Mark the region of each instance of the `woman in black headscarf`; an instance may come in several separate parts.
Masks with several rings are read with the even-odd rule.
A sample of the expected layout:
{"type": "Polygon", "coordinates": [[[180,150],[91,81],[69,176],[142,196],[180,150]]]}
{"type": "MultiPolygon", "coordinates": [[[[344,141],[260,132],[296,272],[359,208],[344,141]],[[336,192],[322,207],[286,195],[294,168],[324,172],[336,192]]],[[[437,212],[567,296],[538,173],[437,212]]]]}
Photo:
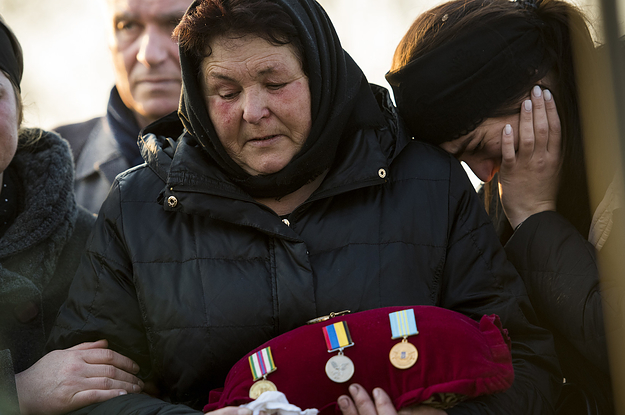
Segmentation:
{"type": "MultiPolygon", "coordinates": [[[[604,200],[592,215],[586,171],[579,91],[580,72],[596,77],[591,64],[598,58],[583,13],[569,2],[557,0],[520,1],[494,0],[456,0],[441,4],[417,18],[398,46],[387,78],[393,88],[398,108],[415,138],[439,146],[466,163],[484,183],[486,204],[510,259],[522,276],[534,307],[543,325],[552,331],[569,394],[562,394],[563,414],[586,413],[586,403],[602,413],[611,413],[613,409],[602,305],[602,292],[600,288],[596,252],[601,249],[622,250],[621,246],[608,238],[618,197],[612,180],[616,169],[609,157],[603,158],[604,200]]],[[[620,315],[620,300],[616,299],[608,306],[620,315]]],[[[598,147],[605,147],[600,135],[591,138],[598,147]]],[[[593,101],[586,91],[586,104],[593,101]]]]}
{"type": "MultiPolygon", "coordinates": [[[[477,318],[485,314],[499,314],[513,341],[516,382],[506,393],[456,405],[449,413],[501,412],[536,413],[549,410],[558,385],[549,335],[529,322],[534,319],[520,280],[509,263],[461,166],[444,152],[407,138],[385,90],[368,84],[360,69],[343,49],[324,10],[313,0],[196,0],[174,32],[179,38],[183,85],[180,111],[149,126],[139,141],[146,164],[119,176],[102,208],[84,261],[51,336],[50,346],[59,347],[104,336],[114,349],[136,360],[143,370],[139,377],[157,383],[164,399],[200,409],[207,402],[209,389],[221,386],[234,363],[255,347],[318,316],[347,309],[353,312],[393,305],[437,305],[477,318]]],[[[97,413],[189,413],[196,411],[144,396],[118,398],[90,409],[97,413]]]]}
{"type": "Polygon", "coordinates": [[[140,380],[130,373],[139,371],[132,361],[106,348],[106,341],[100,340],[44,355],[45,343],[59,308],[65,299],[95,218],[76,204],[73,191],[73,165],[68,145],[56,134],[36,129],[20,128],[23,116],[20,87],[23,70],[22,50],[16,37],[0,16],[0,413],[4,415],[25,414],[59,414],[124,393],[140,391],[140,380]]]}

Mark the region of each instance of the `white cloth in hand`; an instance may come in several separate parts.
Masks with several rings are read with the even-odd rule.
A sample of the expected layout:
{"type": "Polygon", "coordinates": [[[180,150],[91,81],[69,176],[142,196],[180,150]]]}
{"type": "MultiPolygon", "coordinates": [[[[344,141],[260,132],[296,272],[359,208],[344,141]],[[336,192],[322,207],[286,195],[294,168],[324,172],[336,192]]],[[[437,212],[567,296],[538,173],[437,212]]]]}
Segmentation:
{"type": "Polygon", "coordinates": [[[316,409],[307,409],[303,411],[298,407],[289,403],[284,393],[276,391],[268,391],[263,393],[255,400],[245,405],[240,405],[253,411],[253,415],[258,415],[261,411],[269,415],[271,414],[284,415],[317,415],[319,411],[316,409]]]}

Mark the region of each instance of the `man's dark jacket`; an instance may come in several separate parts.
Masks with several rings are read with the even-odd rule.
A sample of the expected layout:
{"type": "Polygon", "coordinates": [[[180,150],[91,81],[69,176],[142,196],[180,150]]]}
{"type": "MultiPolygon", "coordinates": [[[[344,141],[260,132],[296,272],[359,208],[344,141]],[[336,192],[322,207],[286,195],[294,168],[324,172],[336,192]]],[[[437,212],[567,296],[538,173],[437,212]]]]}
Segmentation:
{"type": "MultiPolygon", "coordinates": [[[[334,165],[313,195],[287,217],[288,223],[235,186],[188,133],[173,141],[181,127],[176,117],[164,118],[148,129],[141,142],[145,163],[118,176],[101,212],[70,294],[53,330],[48,346],[57,348],[104,337],[115,350],[135,360],[141,367],[141,377],[159,382],[166,399],[201,409],[211,388],[220,387],[233,364],[256,346],[315,317],[346,309],[353,312],[392,305],[434,305],[458,311],[478,320],[484,314],[499,314],[512,339],[515,383],[508,392],[463,403],[447,411],[451,414],[550,414],[558,385],[558,369],[550,334],[531,323],[535,318],[521,281],[497,240],[496,234],[459,162],[439,149],[410,139],[401,128],[387,93],[377,93],[387,121],[386,127],[365,128],[345,135],[334,165]]],[[[86,408],[81,413],[151,414],[198,413],[191,409],[141,395],[128,395],[86,408]]]]}
{"type": "Polygon", "coordinates": [[[126,107],[122,101],[115,86],[111,92],[107,109],[107,114],[84,122],[66,125],[55,128],[58,133],[69,142],[75,165],[75,184],[74,189],[77,202],[92,213],[98,213],[101,205],[107,196],[116,175],[142,162],[137,144],[140,129],[131,110],[126,107]]]}

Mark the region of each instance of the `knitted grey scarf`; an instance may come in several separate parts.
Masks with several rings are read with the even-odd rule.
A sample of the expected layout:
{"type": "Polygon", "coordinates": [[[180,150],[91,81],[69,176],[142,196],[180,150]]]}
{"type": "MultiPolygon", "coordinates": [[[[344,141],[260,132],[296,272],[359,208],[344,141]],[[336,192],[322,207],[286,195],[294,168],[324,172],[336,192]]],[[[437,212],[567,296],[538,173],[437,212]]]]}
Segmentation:
{"type": "Polygon", "coordinates": [[[20,212],[13,224],[0,240],[0,305],[18,304],[27,300],[40,299],[41,292],[54,274],[59,256],[68,239],[72,235],[78,212],[73,193],[73,164],[67,143],[54,133],[41,131],[42,137],[37,144],[26,148],[19,147],[8,168],[16,171],[24,195],[24,211],[20,212]]]}

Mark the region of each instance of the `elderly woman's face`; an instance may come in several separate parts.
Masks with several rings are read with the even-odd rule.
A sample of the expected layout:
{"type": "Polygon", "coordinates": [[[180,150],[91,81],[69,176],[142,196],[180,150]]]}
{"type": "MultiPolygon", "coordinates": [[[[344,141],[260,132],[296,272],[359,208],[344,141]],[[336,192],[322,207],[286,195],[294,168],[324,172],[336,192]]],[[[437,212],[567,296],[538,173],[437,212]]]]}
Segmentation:
{"type": "Polygon", "coordinates": [[[14,156],[16,151],[18,138],[18,116],[16,99],[13,87],[10,81],[5,74],[0,71],[0,174],[6,169],[14,156]]]}
{"type": "Polygon", "coordinates": [[[249,174],[254,175],[274,173],[284,168],[305,143],[311,127],[311,101],[308,80],[291,45],[276,46],[257,36],[249,35],[241,38],[219,37],[211,42],[212,54],[202,61],[202,88],[209,115],[220,141],[231,158],[249,174]]]}

